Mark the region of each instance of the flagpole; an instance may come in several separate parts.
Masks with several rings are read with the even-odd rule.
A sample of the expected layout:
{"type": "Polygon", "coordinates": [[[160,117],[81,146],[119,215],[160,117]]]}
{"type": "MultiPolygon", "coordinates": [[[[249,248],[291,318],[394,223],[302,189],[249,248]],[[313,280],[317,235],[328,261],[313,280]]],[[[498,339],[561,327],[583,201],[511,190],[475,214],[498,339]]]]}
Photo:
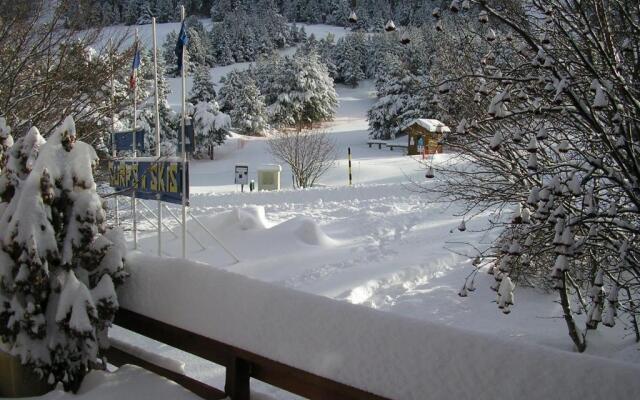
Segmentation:
{"type": "MultiPolygon", "coordinates": [[[[137,69],[134,65],[133,71],[134,81],[134,87],[133,100],[134,104],[133,123],[133,137],[132,141],[133,155],[133,159],[137,158],[136,134],[137,128],[137,69]]],[[[135,190],[137,185],[135,183],[132,192],[132,205],[133,227],[134,250],[138,250],[137,231],[137,203],[135,190]]],[[[136,29],[134,47],[136,53],[139,51],[138,46],[138,29],[136,29]]],[[[137,56],[137,54],[134,54],[134,61],[137,56]]]]}
{"type": "MultiPolygon", "coordinates": [[[[154,76],[155,98],[155,109],[156,151],[155,153],[159,164],[161,155],[160,146],[160,127],[159,104],[158,72],[157,63],[157,41],[156,22],[156,18],[152,17],[153,41],[154,76]]],[[[160,192],[157,195],[158,200],[157,201],[158,210],[157,233],[158,248],[157,253],[160,258],[162,254],[162,202],[160,196],[160,192]]],[[[156,173],[158,173],[160,169],[156,169],[156,173]]],[[[159,175],[157,179],[160,179],[159,175]]]]}
{"type": "MultiPolygon", "coordinates": [[[[113,42],[111,38],[109,40],[109,60],[111,67],[111,75],[110,79],[111,89],[111,117],[112,121],[111,132],[112,160],[117,157],[117,153],[115,141],[116,124],[115,111],[115,84],[114,79],[115,71],[115,67],[113,63],[113,42]]],[[[119,226],[119,203],[118,196],[116,193],[115,197],[115,220],[116,226],[119,226]]]]}
{"type": "MultiPolygon", "coordinates": [[[[182,257],[186,259],[187,211],[186,213],[187,201],[186,195],[187,185],[186,181],[187,177],[186,171],[187,165],[187,159],[185,135],[185,126],[186,118],[185,114],[186,108],[185,94],[186,90],[186,59],[185,55],[187,50],[186,45],[182,44],[183,47],[181,56],[182,60],[181,65],[182,87],[181,104],[182,108],[181,129],[182,157],[182,257]]],[[[185,17],[185,12],[184,5],[181,5],[181,21],[184,25],[185,17]]]]}

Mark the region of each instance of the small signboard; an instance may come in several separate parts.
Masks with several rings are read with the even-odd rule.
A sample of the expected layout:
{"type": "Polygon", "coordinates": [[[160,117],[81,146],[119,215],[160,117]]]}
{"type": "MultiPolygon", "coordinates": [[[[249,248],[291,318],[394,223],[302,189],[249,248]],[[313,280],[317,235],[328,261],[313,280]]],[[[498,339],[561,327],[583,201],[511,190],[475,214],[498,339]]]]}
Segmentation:
{"type": "Polygon", "coordinates": [[[166,202],[177,204],[181,204],[183,195],[182,172],[183,165],[186,165],[186,192],[184,194],[188,200],[189,194],[189,178],[188,163],[184,164],[178,161],[151,161],[129,160],[114,160],[109,162],[110,180],[110,185],[118,191],[121,191],[133,188],[137,198],[146,199],[159,199],[166,202]]]}
{"type": "MultiPolygon", "coordinates": [[[[113,135],[113,141],[112,146],[114,146],[116,151],[133,151],[133,129],[128,131],[116,132],[113,135]]],[[[142,129],[136,131],[136,150],[143,152],[145,148],[145,144],[144,140],[145,136],[145,131],[142,129]]]]}
{"type": "Polygon", "coordinates": [[[235,168],[235,184],[246,185],[248,184],[249,180],[249,170],[248,166],[240,165],[236,165],[235,168]]]}

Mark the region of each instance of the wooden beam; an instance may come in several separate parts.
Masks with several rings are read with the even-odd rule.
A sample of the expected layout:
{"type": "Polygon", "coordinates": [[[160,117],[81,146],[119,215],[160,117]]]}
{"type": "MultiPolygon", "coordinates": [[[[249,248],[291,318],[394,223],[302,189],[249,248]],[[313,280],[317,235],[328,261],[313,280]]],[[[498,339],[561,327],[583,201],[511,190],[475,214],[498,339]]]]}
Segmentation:
{"type": "Polygon", "coordinates": [[[116,315],[114,323],[122,327],[189,353],[193,354],[226,367],[227,373],[233,376],[227,378],[227,390],[237,390],[239,394],[243,393],[247,371],[248,376],[312,400],[333,400],[337,399],[346,400],[385,400],[385,398],[351,386],[272,360],[262,356],[207,337],[190,332],[185,330],[125,309],[121,308],[116,315]]]}

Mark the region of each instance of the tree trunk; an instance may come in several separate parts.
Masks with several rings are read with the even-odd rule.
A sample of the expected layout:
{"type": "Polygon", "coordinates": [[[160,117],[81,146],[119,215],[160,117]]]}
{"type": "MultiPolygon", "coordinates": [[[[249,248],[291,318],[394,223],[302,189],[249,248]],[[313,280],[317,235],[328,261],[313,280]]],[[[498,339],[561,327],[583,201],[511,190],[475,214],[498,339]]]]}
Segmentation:
{"type": "Polygon", "coordinates": [[[559,293],[565,321],[568,327],[569,335],[574,343],[578,352],[584,352],[586,348],[586,342],[585,337],[579,330],[572,315],[569,298],[566,287],[566,271],[562,276],[562,287],[558,289],[559,293]]]}

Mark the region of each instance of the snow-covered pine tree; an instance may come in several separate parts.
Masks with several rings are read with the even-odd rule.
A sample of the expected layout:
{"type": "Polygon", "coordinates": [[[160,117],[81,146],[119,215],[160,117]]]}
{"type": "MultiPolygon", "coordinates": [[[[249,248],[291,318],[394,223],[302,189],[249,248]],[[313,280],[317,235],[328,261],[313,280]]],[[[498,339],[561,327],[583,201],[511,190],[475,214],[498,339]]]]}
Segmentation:
{"type": "Polygon", "coordinates": [[[6,123],[6,119],[0,116],[0,171],[1,173],[6,163],[6,159],[8,155],[8,150],[13,146],[14,142],[13,138],[11,135],[11,129],[6,123]]]}
{"type": "Polygon", "coordinates": [[[268,104],[268,111],[274,124],[284,126],[293,126],[299,128],[318,122],[327,121],[333,118],[337,104],[337,97],[333,82],[329,75],[326,65],[320,62],[317,53],[311,53],[307,55],[297,54],[292,57],[287,57],[272,69],[274,76],[270,81],[273,87],[267,89],[273,99],[273,103],[268,104]]]}
{"type": "Polygon", "coordinates": [[[194,154],[198,159],[207,156],[213,159],[214,151],[214,147],[223,144],[231,128],[231,119],[228,114],[220,112],[218,104],[214,99],[210,101],[198,101],[193,107],[193,112],[192,117],[194,129],[195,141],[196,144],[194,154]]]}
{"type": "Polygon", "coordinates": [[[388,55],[385,59],[386,66],[376,82],[378,100],[368,112],[370,131],[370,136],[375,139],[394,139],[408,123],[417,118],[423,118],[430,115],[432,105],[428,102],[429,86],[424,76],[417,76],[413,74],[393,55],[388,55]]]}
{"type": "Polygon", "coordinates": [[[157,0],[155,7],[155,14],[158,22],[160,23],[169,22],[173,20],[173,0],[157,0]]]}
{"type": "MultiPolygon", "coordinates": [[[[40,148],[45,141],[37,128],[32,127],[25,136],[18,139],[7,151],[5,155],[5,163],[0,176],[0,203],[7,203],[11,201],[20,188],[20,184],[26,179],[32,169],[38,154],[40,148]]],[[[8,127],[4,128],[10,131],[8,127]]]]}
{"type": "Polygon", "coordinates": [[[351,11],[350,6],[350,2],[347,0],[329,0],[327,6],[327,10],[326,19],[325,23],[331,25],[344,26],[348,24],[347,19],[351,11]]]}
{"type": "Polygon", "coordinates": [[[178,38],[178,33],[174,30],[167,34],[166,38],[162,46],[162,57],[165,63],[166,67],[166,72],[168,76],[172,77],[176,77],[178,73],[177,66],[177,58],[175,52],[175,46],[177,42],[178,38]]]}
{"type": "Polygon", "coordinates": [[[211,35],[212,37],[211,42],[213,43],[215,59],[219,65],[227,65],[231,64],[235,62],[234,58],[234,54],[231,48],[231,40],[228,32],[223,26],[217,25],[212,28],[211,35]]]}
{"type": "MultiPolygon", "coordinates": [[[[159,56],[157,65],[160,126],[161,134],[161,155],[171,155],[175,153],[178,135],[178,127],[179,123],[177,114],[170,107],[167,99],[170,89],[165,77],[165,67],[164,60],[159,56]]],[[[156,145],[154,87],[154,81],[152,57],[151,50],[142,58],[139,78],[142,82],[143,87],[148,88],[145,93],[147,97],[143,99],[140,105],[141,111],[139,119],[139,126],[146,130],[145,141],[145,147],[150,154],[154,154],[156,145]]]]}
{"type": "Polygon", "coordinates": [[[136,25],[143,25],[150,24],[152,20],[153,14],[154,14],[151,8],[151,5],[148,0],[138,0],[138,5],[136,25]]]}
{"type": "Polygon", "coordinates": [[[317,50],[319,56],[322,61],[326,64],[330,77],[335,80],[338,73],[336,63],[336,58],[335,49],[336,45],[335,40],[335,35],[332,33],[328,33],[326,37],[322,38],[318,43],[317,50]]]}
{"type": "Polygon", "coordinates": [[[196,68],[199,66],[205,66],[207,58],[207,51],[204,46],[203,41],[201,38],[201,31],[193,28],[189,28],[188,33],[189,37],[188,50],[188,59],[189,67],[188,72],[192,72],[196,68]]]}
{"type": "Polygon", "coordinates": [[[224,85],[220,91],[220,96],[221,108],[230,115],[233,126],[237,132],[247,135],[261,135],[267,127],[267,117],[264,99],[259,90],[254,79],[246,72],[233,71],[225,77],[224,85]]]}
{"type": "Polygon", "coordinates": [[[123,13],[122,11],[123,22],[128,25],[132,25],[135,24],[139,16],[139,11],[138,4],[139,0],[125,0],[123,4],[123,13]]]}
{"type": "Polygon", "coordinates": [[[346,36],[340,39],[336,44],[334,58],[337,72],[336,81],[353,87],[357,86],[359,81],[365,79],[365,62],[366,58],[365,37],[362,32],[358,32],[346,36]]]}
{"type": "MultiPolygon", "coordinates": [[[[0,217],[0,336],[9,350],[50,384],[61,381],[67,390],[77,389],[86,373],[93,368],[107,368],[101,352],[109,345],[106,331],[118,306],[115,289],[126,277],[123,267],[125,247],[121,231],[106,229],[103,204],[97,193],[92,173],[97,161],[96,153],[89,145],[77,140],[74,122],[69,116],[55,131],[46,143],[41,143],[38,156],[32,163],[28,175],[21,177],[15,193],[5,205],[0,217]]],[[[18,158],[8,163],[23,163],[22,151],[15,151],[18,158]]],[[[13,146],[23,147],[24,143],[17,143],[13,146]]],[[[37,136],[34,129],[32,137],[37,136]]]]}
{"type": "Polygon", "coordinates": [[[216,99],[216,93],[213,82],[210,75],[210,71],[209,67],[203,65],[196,68],[193,79],[193,86],[188,101],[196,105],[198,101],[210,102],[216,99]]]}

